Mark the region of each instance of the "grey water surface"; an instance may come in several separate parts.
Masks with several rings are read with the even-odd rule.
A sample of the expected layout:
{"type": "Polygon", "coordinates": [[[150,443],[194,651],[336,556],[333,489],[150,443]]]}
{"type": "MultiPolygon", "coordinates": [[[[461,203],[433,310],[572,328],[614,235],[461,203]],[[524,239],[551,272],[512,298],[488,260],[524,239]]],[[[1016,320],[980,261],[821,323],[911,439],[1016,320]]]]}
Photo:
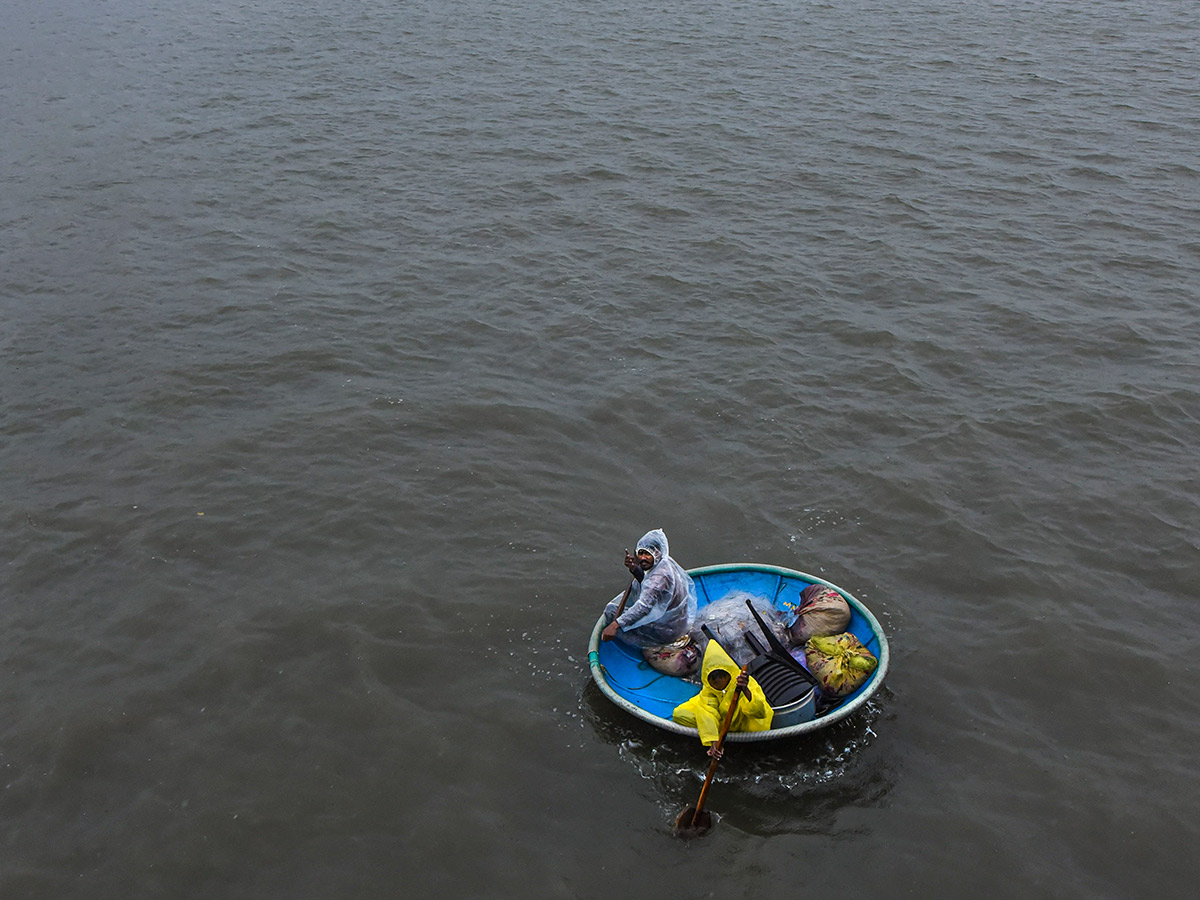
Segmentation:
{"type": "Polygon", "coordinates": [[[0,42],[0,898],[498,898],[725,897],[1186,898],[1200,878],[1200,624],[1200,16],[1191,0],[589,3],[349,0],[9,0],[0,42]],[[849,589],[876,613],[892,642],[889,681],[863,713],[806,739],[730,748],[708,800],[718,825],[690,844],[671,836],[674,814],[695,800],[706,761],[699,745],[631,720],[589,684],[585,643],[602,605],[624,585],[623,550],[660,525],[683,566],[751,560],[809,571],[849,589]]]}

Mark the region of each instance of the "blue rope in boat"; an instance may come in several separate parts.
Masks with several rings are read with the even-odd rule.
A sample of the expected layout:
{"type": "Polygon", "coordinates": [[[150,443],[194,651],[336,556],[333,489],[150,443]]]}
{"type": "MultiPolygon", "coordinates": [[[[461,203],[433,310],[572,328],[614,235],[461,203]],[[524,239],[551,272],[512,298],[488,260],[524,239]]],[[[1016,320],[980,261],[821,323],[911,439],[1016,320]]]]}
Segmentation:
{"type": "MultiPolygon", "coordinates": [[[[606,680],[611,684],[624,690],[632,692],[641,691],[646,689],[653,685],[663,678],[674,677],[665,674],[661,674],[656,678],[645,684],[640,687],[633,687],[619,683],[612,676],[604,665],[600,664],[599,668],[604,672],[606,680]]],[[[650,668],[643,663],[639,665],[639,669],[650,668]]]]}

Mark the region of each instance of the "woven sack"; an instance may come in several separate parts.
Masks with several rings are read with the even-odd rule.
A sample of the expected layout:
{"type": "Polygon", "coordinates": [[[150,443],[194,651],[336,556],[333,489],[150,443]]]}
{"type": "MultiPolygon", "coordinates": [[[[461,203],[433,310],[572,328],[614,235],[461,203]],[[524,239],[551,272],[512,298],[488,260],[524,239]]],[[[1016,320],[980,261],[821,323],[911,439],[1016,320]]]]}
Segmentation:
{"type": "Polygon", "coordinates": [[[818,636],[836,635],[845,632],[850,622],[851,613],[848,603],[842,595],[833,589],[821,584],[812,584],[800,593],[800,603],[796,619],[789,625],[788,632],[794,646],[803,646],[811,637],[818,636]]]}

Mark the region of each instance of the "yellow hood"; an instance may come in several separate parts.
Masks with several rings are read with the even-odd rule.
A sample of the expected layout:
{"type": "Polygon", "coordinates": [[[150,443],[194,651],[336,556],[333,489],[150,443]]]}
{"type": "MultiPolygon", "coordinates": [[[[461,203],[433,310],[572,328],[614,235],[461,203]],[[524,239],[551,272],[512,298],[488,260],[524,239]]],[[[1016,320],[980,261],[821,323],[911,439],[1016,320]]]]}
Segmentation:
{"type": "Polygon", "coordinates": [[[715,671],[726,671],[732,680],[736,680],[740,672],[740,667],[715,640],[709,640],[702,662],[701,678],[702,684],[705,688],[712,690],[709,677],[715,671]]]}

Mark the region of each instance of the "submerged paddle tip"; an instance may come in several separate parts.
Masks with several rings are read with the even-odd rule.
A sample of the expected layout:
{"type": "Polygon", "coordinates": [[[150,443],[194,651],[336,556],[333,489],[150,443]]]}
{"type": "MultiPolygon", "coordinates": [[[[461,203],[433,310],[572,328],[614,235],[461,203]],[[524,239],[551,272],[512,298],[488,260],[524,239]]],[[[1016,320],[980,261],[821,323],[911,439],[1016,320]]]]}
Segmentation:
{"type": "Polygon", "coordinates": [[[674,825],[674,836],[685,839],[689,839],[701,836],[709,831],[712,825],[712,815],[706,811],[702,811],[697,815],[695,807],[690,806],[677,816],[674,825]]]}

